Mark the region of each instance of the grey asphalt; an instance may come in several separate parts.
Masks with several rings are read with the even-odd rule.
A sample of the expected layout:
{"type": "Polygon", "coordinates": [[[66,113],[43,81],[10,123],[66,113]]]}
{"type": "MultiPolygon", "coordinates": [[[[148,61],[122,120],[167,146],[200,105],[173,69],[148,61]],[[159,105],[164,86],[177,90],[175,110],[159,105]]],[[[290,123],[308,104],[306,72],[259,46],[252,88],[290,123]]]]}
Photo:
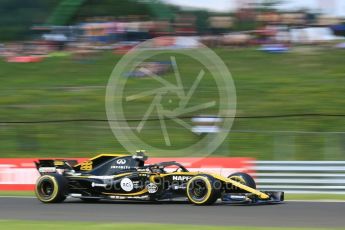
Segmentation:
{"type": "Polygon", "coordinates": [[[67,200],[66,202],[58,204],[44,204],[40,202],[35,198],[18,198],[0,197],[0,219],[43,220],[90,221],[123,222],[167,223],[184,224],[213,225],[250,226],[277,226],[300,227],[345,227],[345,203],[325,202],[287,202],[283,204],[269,205],[254,205],[250,206],[217,204],[212,206],[195,206],[184,202],[164,203],[126,202],[128,201],[110,202],[104,201],[97,203],[84,203],[78,200],[67,200]]]}

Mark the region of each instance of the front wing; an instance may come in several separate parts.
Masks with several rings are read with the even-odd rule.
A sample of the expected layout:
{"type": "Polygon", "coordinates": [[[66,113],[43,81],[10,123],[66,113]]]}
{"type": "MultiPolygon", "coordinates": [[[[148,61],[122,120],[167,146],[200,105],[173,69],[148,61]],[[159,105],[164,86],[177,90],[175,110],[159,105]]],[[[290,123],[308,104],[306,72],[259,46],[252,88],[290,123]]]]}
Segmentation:
{"type": "Polygon", "coordinates": [[[254,194],[250,193],[227,193],[223,194],[221,198],[222,202],[227,203],[236,203],[257,204],[265,204],[282,203],[284,200],[284,192],[276,191],[261,191],[264,193],[268,195],[270,197],[267,199],[262,199],[254,194]]]}

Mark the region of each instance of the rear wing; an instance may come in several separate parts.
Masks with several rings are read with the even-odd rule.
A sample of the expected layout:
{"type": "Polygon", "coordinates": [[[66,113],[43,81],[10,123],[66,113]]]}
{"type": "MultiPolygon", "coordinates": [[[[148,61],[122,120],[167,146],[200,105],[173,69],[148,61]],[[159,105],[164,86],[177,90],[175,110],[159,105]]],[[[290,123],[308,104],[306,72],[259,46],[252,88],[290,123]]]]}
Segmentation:
{"type": "Polygon", "coordinates": [[[41,175],[45,174],[54,173],[61,173],[65,171],[73,170],[73,166],[74,166],[78,163],[77,160],[70,160],[50,159],[39,159],[38,162],[34,162],[38,171],[41,175]]]}

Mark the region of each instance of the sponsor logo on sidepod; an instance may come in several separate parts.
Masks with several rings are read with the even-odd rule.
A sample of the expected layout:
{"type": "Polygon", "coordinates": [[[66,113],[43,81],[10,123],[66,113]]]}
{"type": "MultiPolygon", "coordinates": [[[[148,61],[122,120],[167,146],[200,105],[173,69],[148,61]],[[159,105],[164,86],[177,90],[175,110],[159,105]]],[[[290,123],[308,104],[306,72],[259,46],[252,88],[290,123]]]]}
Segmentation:
{"type": "Polygon", "coordinates": [[[191,179],[193,177],[189,176],[173,176],[172,179],[178,181],[187,181],[191,179]]]}
{"type": "Polygon", "coordinates": [[[118,164],[121,164],[122,165],[126,163],[126,160],[124,159],[119,159],[115,162],[118,164]]]}
{"type": "Polygon", "coordinates": [[[123,178],[120,183],[121,187],[123,190],[128,192],[133,190],[134,186],[132,180],[128,178],[123,178]]]}
{"type": "Polygon", "coordinates": [[[149,193],[156,193],[158,190],[158,186],[152,183],[151,183],[146,186],[148,190],[149,193]]]}

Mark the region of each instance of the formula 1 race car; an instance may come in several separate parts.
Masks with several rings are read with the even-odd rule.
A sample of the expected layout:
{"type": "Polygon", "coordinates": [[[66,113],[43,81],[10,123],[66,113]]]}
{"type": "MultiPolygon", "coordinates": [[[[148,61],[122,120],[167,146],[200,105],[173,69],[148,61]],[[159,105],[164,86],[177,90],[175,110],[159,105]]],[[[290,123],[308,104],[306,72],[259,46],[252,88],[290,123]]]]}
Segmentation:
{"type": "Polygon", "coordinates": [[[77,161],[69,160],[40,160],[35,163],[38,170],[41,175],[38,179],[35,188],[35,192],[38,199],[44,203],[56,203],[64,201],[68,197],[79,198],[84,201],[93,202],[103,199],[119,200],[128,199],[135,199],[153,201],[175,200],[183,198],[196,205],[210,205],[214,203],[220,198],[222,202],[233,203],[281,203],[284,199],[284,192],[260,191],[256,190],[256,185],[254,179],[249,175],[245,173],[235,173],[226,177],[214,174],[199,172],[190,172],[182,165],[174,161],[145,165],[147,157],[142,150],[133,155],[109,154],[102,154],[78,164],[77,161]]]}

